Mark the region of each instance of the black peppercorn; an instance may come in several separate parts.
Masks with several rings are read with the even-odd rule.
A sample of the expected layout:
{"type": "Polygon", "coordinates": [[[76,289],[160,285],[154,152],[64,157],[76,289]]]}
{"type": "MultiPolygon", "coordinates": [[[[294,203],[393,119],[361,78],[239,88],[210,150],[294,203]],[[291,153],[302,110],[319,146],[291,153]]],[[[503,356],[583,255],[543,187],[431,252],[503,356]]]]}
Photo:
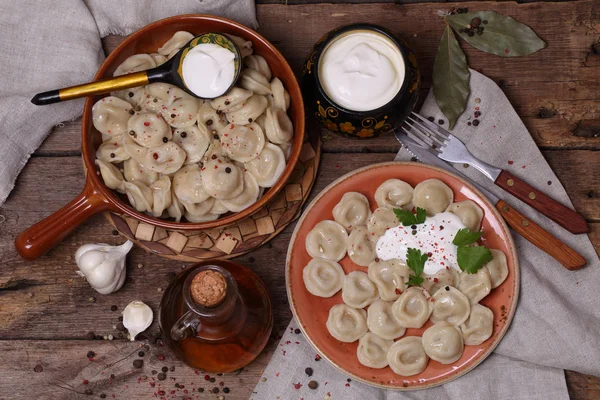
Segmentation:
{"type": "Polygon", "coordinates": [[[226,167],[225,172],[227,173],[231,173],[231,168],[230,167],[226,167]]]}
{"type": "Polygon", "coordinates": [[[139,369],[143,367],[143,360],[139,359],[137,359],[133,361],[133,367],[139,369]]]}
{"type": "Polygon", "coordinates": [[[313,369],[309,367],[308,366],[305,370],[306,375],[310,377],[313,375],[313,369]]]}
{"type": "Polygon", "coordinates": [[[162,143],[167,143],[169,141],[167,137],[163,137],[162,141],[164,142],[162,143]]]}
{"type": "Polygon", "coordinates": [[[209,381],[212,383],[214,383],[216,380],[216,378],[212,377],[211,377],[209,381]]]}
{"type": "Polygon", "coordinates": [[[219,140],[219,136],[216,134],[214,134],[213,137],[213,139],[218,140],[219,140]]]}
{"type": "Polygon", "coordinates": [[[170,116],[171,118],[175,118],[176,116],[176,114],[171,114],[170,116]]]}
{"type": "Polygon", "coordinates": [[[481,114],[481,112],[479,111],[475,111],[474,114],[474,115],[477,119],[481,114]]]}
{"type": "Polygon", "coordinates": [[[411,227],[412,230],[416,230],[417,228],[417,226],[413,224],[411,227]]]}
{"type": "Polygon", "coordinates": [[[155,97],[153,100],[154,103],[157,103],[158,101],[155,97]]]}
{"type": "Polygon", "coordinates": [[[134,115],[135,113],[136,112],[132,109],[130,109],[129,112],[130,115],[134,115]]]}
{"type": "Polygon", "coordinates": [[[107,397],[106,394],[102,393],[101,395],[100,393],[100,398],[104,399],[105,398],[107,397]]]}
{"type": "Polygon", "coordinates": [[[161,372],[168,372],[168,367],[164,366],[163,366],[161,370],[163,371],[161,372]]]}
{"type": "Polygon", "coordinates": [[[223,390],[224,393],[229,393],[230,391],[231,390],[227,387],[223,388],[223,390]]]}
{"type": "Polygon", "coordinates": [[[183,138],[185,138],[187,136],[187,132],[184,131],[180,133],[180,137],[183,138]]]}
{"type": "Polygon", "coordinates": [[[201,393],[203,393],[204,392],[204,388],[198,388],[198,392],[201,393]]]}
{"type": "Polygon", "coordinates": [[[230,101],[226,100],[224,103],[226,106],[230,104],[230,101]]]}
{"type": "Polygon", "coordinates": [[[481,19],[478,17],[474,17],[471,21],[470,23],[471,27],[478,27],[481,23],[481,19]]]}
{"type": "Polygon", "coordinates": [[[131,98],[134,97],[134,93],[132,92],[128,92],[128,96],[131,98]]]}
{"type": "Polygon", "coordinates": [[[250,117],[248,120],[249,123],[252,123],[253,121],[252,117],[251,119],[250,117]]]}
{"type": "Polygon", "coordinates": [[[473,30],[469,30],[468,32],[468,36],[472,37],[472,36],[476,35],[475,34],[473,30]]]}
{"type": "Polygon", "coordinates": [[[215,393],[219,393],[219,391],[218,387],[214,387],[212,390],[212,393],[217,394],[215,393]]]}
{"type": "Polygon", "coordinates": [[[302,331],[298,328],[297,327],[294,331],[295,334],[300,334],[301,332],[302,331]]]}
{"type": "Polygon", "coordinates": [[[140,357],[144,357],[145,354],[144,351],[140,351],[139,353],[138,351],[138,356],[140,357]]]}
{"type": "Polygon", "coordinates": [[[211,157],[212,160],[215,160],[217,157],[214,153],[211,157]]]}
{"type": "Polygon", "coordinates": [[[474,125],[472,126],[477,126],[479,125],[479,121],[478,119],[474,119],[472,123],[474,125]]]}
{"type": "Polygon", "coordinates": [[[91,351],[88,351],[87,356],[87,358],[91,358],[95,357],[96,353],[95,355],[95,352],[91,351]]]}
{"type": "Polygon", "coordinates": [[[110,158],[115,158],[116,157],[115,153],[110,153],[110,158]]]}
{"type": "Polygon", "coordinates": [[[117,311],[118,307],[116,305],[112,305],[110,309],[114,312],[115,311],[117,311]]]}
{"type": "Polygon", "coordinates": [[[208,126],[212,125],[213,122],[212,119],[208,119],[206,122],[207,127],[208,126]]]}
{"type": "Polygon", "coordinates": [[[439,125],[443,125],[444,124],[444,120],[443,119],[439,119],[438,122],[439,125]]]}
{"type": "Polygon", "coordinates": [[[450,291],[450,290],[449,286],[446,286],[445,289],[446,291],[450,291]]]}
{"type": "Polygon", "coordinates": [[[132,137],[133,136],[135,135],[135,131],[134,130],[130,130],[129,133],[132,137]]]}
{"type": "Polygon", "coordinates": [[[433,116],[430,116],[426,118],[428,119],[428,120],[432,122],[436,121],[435,120],[433,116]]]}
{"type": "Polygon", "coordinates": [[[166,374],[162,372],[157,375],[158,380],[162,381],[166,379],[166,374]]]}

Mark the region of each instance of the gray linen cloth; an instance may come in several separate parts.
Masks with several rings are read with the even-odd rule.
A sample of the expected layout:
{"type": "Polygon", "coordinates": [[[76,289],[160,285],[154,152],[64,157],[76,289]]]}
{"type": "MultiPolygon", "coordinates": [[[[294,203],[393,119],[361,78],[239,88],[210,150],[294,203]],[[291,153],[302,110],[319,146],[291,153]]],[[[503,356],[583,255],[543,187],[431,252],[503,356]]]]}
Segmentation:
{"type": "Polygon", "coordinates": [[[4,203],[13,187],[19,173],[31,155],[40,145],[55,124],[65,121],[72,120],[81,115],[84,100],[75,100],[48,106],[35,106],[29,102],[36,93],[86,82],[92,79],[105,57],[100,38],[110,34],[126,35],[156,20],[179,14],[204,13],[227,17],[252,27],[257,26],[253,0],[178,0],[173,2],[154,0],[60,0],[50,2],[30,0],[0,2],[0,106],[0,206],[4,203]]]}
{"type": "MultiPolygon", "coordinates": [[[[600,261],[588,237],[584,235],[573,235],[495,186],[471,167],[462,171],[490,190],[579,252],[586,258],[588,265],[579,271],[568,271],[553,259],[517,234],[513,233],[519,257],[521,272],[521,287],[519,301],[514,319],[505,337],[487,360],[466,375],[444,385],[427,390],[404,392],[380,390],[354,381],[348,382],[344,374],[323,360],[315,362],[316,352],[301,334],[293,333],[298,324],[293,318],[290,324],[253,394],[253,399],[397,399],[527,399],[552,400],[569,399],[563,369],[600,376],[600,347],[597,341],[600,336],[600,308],[598,304],[598,284],[600,280],[600,261]],[[319,386],[315,391],[307,387],[310,380],[318,380],[319,386]],[[311,367],[315,372],[311,378],[305,374],[305,367],[311,367]]],[[[467,109],[455,126],[453,133],[465,142],[474,155],[496,166],[506,169],[561,202],[572,207],[566,192],[545,160],[520,119],[499,87],[492,80],[471,69],[471,92],[467,109]],[[481,114],[479,127],[466,125],[472,118],[475,107],[480,107],[481,114]]],[[[430,91],[421,111],[422,115],[444,119],[430,91]]],[[[395,160],[410,160],[411,156],[405,149],[401,149],[395,160]]]]}

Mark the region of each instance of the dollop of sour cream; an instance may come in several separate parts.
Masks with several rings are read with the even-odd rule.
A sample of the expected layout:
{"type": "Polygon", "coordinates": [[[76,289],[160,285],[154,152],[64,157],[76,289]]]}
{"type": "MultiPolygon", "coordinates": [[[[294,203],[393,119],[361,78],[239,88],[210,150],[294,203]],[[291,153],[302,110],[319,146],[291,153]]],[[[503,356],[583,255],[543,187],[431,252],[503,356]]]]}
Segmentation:
{"type": "Polygon", "coordinates": [[[331,100],[340,106],[353,111],[364,111],[373,110],[383,106],[391,101],[400,90],[405,77],[405,64],[400,50],[394,42],[382,34],[376,32],[360,30],[362,31],[352,31],[334,40],[325,48],[319,62],[319,80],[325,92],[331,100]]]}
{"type": "Polygon", "coordinates": [[[213,43],[202,43],[194,47],[185,55],[182,66],[182,73],[184,82],[189,89],[200,98],[212,99],[223,95],[231,85],[233,81],[235,73],[235,54],[229,50],[213,43]]]}
{"type": "Polygon", "coordinates": [[[389,229],[378,241],[376,247],[377,256],[382,260],[399,259],[406,262],[407,248],[417,248],[424,254],[428,254],[429,258],[424,267],[424,273],[431,275],[447,267],[461,271],[457,263],[457,246],[452,243],[457,231],[466,227],[457,215],[447,212],[443,212],[427,218],[423,224],[414,225],[415,229],[410,226],[400,226],[389,229]]]}

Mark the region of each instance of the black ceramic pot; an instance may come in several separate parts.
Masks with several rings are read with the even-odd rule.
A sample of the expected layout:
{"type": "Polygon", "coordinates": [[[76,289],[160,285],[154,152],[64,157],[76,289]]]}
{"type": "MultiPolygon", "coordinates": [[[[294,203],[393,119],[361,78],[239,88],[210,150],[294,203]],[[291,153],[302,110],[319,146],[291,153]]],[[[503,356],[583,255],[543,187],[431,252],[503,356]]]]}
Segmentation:
{"type": "Polygon", "coordinates": [[[401,125],[416,105],[419,96],[420,80],[420,75],[415,56],[408,48],[403,41],[388,30],[376,25],[364,23],[358,23],[339,27],[325,34],[314,46],[304,64],[302,79],[302,90],[305,103],[313,112],[319,122],[330,131],[350,138],[366,138],[373,137],[394,129],[401,125]],[[319,80],[319,61],[324,49],[336,38],[342,34],[357,30],[365,30],[377,32],[389,38],[400,50],[405,66],[405,79],[398,93],[392,100],[382,107],[368,111],[354,111],[346,109],[334,103],[326,94],[319,80]]]}

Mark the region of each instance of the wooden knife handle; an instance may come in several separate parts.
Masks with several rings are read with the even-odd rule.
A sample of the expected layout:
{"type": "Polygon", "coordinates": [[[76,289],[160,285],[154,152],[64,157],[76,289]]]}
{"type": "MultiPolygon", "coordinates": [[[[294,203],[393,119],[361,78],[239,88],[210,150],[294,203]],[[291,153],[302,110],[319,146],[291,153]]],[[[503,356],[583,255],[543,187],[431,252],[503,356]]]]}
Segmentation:
{"type": "Polygon", "coordinates": [[[581,215],[543,193],[506,171],[503,169],[494,183],[552,220],[572,233],[577,234],[586,233],[589,231],[586,221],[581,215]]]}
{"type": "Polygon", "coordinates": [[[570,270],[576,270],[586,265],[586,261],[581,255],[538,225],[521,214],[511,206],[502,200],[499,200],[496,206],[508,225],[533,244],[557,260],[566,268],[570,270]]]}

